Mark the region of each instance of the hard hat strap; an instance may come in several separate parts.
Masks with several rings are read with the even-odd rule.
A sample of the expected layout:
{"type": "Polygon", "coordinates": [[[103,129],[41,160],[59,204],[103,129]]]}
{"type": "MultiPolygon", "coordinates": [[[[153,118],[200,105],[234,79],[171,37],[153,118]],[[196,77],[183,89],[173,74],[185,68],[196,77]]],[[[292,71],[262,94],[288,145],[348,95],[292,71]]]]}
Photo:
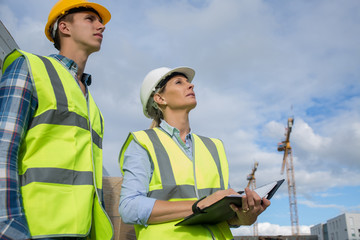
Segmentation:
{"type": "Polygon", "coordinates": [[[58,22],[60,18],[61,17],[57,18],[53,26],[51,34],[52,34],[52,38],[55,39],[56,31],[58,26],[58,22]]]}

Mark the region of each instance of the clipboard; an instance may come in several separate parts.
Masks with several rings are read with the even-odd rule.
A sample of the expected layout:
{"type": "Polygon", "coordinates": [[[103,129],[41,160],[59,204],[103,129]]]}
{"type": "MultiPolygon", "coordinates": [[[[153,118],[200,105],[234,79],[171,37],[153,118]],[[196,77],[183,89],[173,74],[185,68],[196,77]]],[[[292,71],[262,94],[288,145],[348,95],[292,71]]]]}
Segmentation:
{"type": "MultiPolygon", "coordinates": [[[[239,191],[240,195],[232,195],[226,196],[218,201],[207,207],[202,209],[203,213],[194,213],[186,217],[181,221],[174,225],[177,226],[190,225],[201,224],[216,224],[220,222],[225,221],[237,215],[230,207],[230,204],[234,204],[240,208],[242,204],[242,196],[244,196],[244,191],[239,191]]],[[[284,179],[282,179],[262,186],[253,190],[262,198],[271,199],[275,193],[284,181],[284,179]]]]}

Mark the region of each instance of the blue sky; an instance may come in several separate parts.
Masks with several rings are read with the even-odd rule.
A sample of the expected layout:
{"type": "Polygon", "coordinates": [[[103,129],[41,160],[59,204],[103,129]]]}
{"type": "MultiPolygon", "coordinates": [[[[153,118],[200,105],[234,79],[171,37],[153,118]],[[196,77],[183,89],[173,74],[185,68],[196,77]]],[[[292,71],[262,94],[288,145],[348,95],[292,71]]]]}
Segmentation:
{"type": "MultiPolygon", "coordinates": [[[[280,174],[282,153],[277,151],[277,143],[283,140],[288,117],[294,116],[295,120],[290,140],[293,150],[299,221],[302,233],[308,233],[311,225],[322,223],[344,212],[360,212],[359,198],[360,194],[360,69],[360,1],[314,0],[273,1],[263,0],[173,0],[153,1],[137,0],[108,0],[99,2],[108,8],[112,14],[112,20],[107,24],[101,51],[91,56],[85,70],[93,75],[93,83],[90,89],[105,118],[104,164],[111,176],[121,176],[116,159],[129,131],[145,129],[151,122],[143,116],[139,96],[139,89],[144,76],[152,69],[163,66],[173,67],[190,65],[196,72],[194,83],[198,105],[190,115],[191,126],[194,133],[222,139],[225,145],[230,167],[230,180],[233,188],[240,191],[247,183],[246,177],[250,172],[255,161],[259,162],[256,178],[258,186],[287,176],[280,174]]],[[[48,13],[55,1],[43,0],[0,0],[0,18],[23,50],[45,55],[56,52],[43,33],[48,13]]],[[[259,234],[291,234],[287,187],[285,182],[272,201],[272,205],[259,219],[259,234]]],[[[234,234],[251,234],[252,228],[241,227],[235,230],[234,234]]]]}

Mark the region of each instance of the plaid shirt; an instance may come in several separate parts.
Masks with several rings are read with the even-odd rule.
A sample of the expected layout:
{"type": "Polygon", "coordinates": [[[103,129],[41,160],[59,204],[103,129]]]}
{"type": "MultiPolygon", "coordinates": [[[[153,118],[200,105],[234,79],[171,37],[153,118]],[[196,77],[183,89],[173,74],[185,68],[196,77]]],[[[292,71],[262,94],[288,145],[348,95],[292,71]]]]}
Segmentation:
{"type": "MultiPolygon", "coordinates": [[[[28,127],[37,108],[38,102],[36,91],[33,85],[25,58],[19,56],[6,70],[0,81],[0,177],[0,239],[26,239],[30,238],[28,227],[23,208],[18,171],[18,155],[20,145],[26,133],[28,127]]],[[[54,54],[49,56],[56,59],[58,59],[75,77],[78,69],[75,62],[63,56],[54,54]]],[[[82,79],[85,86],[91,84],[91,76],[84,73],[82,79]]]]}

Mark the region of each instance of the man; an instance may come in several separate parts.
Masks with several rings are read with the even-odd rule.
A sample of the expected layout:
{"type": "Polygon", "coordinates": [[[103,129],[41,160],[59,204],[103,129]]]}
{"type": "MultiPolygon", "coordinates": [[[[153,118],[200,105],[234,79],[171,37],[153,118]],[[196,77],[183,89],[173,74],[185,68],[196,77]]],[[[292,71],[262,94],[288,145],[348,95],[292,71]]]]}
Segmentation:
{"type": "Polygon", "coordinates": [[[43,57],[35,55],[16,49],[6,57],[3,68],[4,72],[0,84],[0,185],[0,239],[27,239],[31,238],[50,239],[113,239],[112,225],[103,207],[102,192],[102,142],[104,125],[102,116],[87,87],[91,82],[91,76],[84,71],[89,54],[100,50],[105,25],[111,18],[109,11],[101,5],[83,0],[59,0],[50,12],[45,31],[47,38],[53,42],[60,54],[43,57]]]}

